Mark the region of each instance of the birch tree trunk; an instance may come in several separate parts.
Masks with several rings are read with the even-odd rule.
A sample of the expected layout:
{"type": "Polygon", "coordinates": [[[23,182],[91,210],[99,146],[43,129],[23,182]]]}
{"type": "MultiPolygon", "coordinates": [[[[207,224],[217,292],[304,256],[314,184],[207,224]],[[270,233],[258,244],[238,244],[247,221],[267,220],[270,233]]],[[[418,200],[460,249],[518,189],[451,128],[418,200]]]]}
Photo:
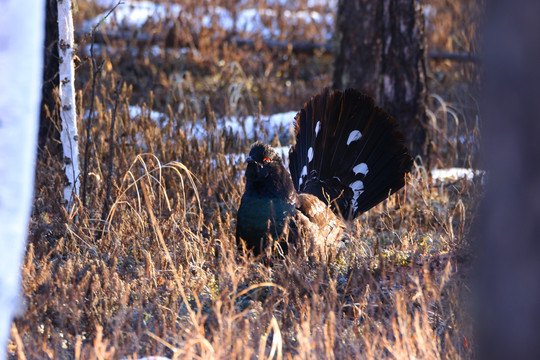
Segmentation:
{"type": "Polygon", "coordinates": [[[22,303],[19,292],[20,282],[20,269],[26,238],[32,199],[40,100],[43,34],[44,26],[44,0],[28,0],[23,6],[20,0],[2,0],[0,4],[0,68],[2,72],[0,79],[0,359],[6,359],[6,346],[12,319],[18,307],[22,303]]]}
{"type": "Polygon", "coordinates": [[[79,161],[77,121],[75,98],[75,88],[74,84],[75,78],[73,59],[74,39],[74,33],[72,13],[72,0],[63,0],[58,2],[58,16],[59,38],[58,46],[59,58],[59,77],[60,81],[59,88],[59,92],[61,104],[60,113],[62,121],[62,130],[60,138],[62,143],[63,148],[65,171],[68,182],[64,190],[64,199],[67,203],[68,209],[72,206],[75,194],[77,197],[79,193],[79,161]]]}
{"type": "Polygon", "coordinates": [[[426,138],[425,129],[426,117],[425,113],[426,93],[424,18],[418,0],[339,0],[335,36],[337,47],[334,64],[333,87],[341,89],[353,87],[374,97],[378,105],[382,107],[398,120],[405,135],[409,149],[415,155],[424,154],[426,138]]]}

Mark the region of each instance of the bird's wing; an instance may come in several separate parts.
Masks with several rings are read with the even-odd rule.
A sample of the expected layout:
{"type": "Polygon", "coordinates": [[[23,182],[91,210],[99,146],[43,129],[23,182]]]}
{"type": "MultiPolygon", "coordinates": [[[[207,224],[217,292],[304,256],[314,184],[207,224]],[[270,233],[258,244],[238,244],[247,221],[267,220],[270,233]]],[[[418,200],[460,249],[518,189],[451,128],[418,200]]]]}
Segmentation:
{"type": "Polygon", "coordinates": [[[333,212],[326,204],[315,196],[310,194],[301,193],[299,196],[299,205],[297,208],[297,223],[301,238],[307,239],[314,244],[316,248],[322,249],[328,245],[336,245],[341,239],[345,226],[342,220],[337,216],[333,212]]]}

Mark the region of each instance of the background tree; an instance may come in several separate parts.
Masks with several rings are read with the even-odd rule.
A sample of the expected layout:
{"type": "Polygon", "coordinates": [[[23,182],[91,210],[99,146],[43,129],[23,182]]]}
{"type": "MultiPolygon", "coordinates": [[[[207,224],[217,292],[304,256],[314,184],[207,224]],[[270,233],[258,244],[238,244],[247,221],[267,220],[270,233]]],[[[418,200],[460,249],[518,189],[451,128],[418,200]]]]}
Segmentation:
{"type": "Polygon", "coordinates": [[[38,143],[39,147],[39,154],[41,154],[47,146],[47,151],[57,156],[60,161],[62,158],[62,147],[60,141],[60,124],[58,124],[58,98],[56,90],[59,83],[58,73],[59,69],[58,42],[59,37],[58,32],[58,9],[57,0],[45,0],[46,11],[45,26],[44,54],[43,59],[44,63],[43,72],[43,79],[38,143]]]}
{"type": "Polygon", "coordinates": [[[424,17],[417,0],[339,0],[335,34],[336,48],[333,79],[334,88],[342,89],[353,87],[369,94],[375,98],[378,105],[384,108],[399,121],[407,139],[409,149],[416,155],[425,153],[426,133],[425,129],[426,77],[425,72],[424,17]]]}
{"type": "Polygon", "coordinates": [[[78,151],[79,137],[77,127],[77,119],[75,97],[75,75],[73,59],[74,57],[74,29],[72,13],[72,0],[63,0],[58,2],[58,30],[59,38],[58,42],[59,66],[59,85],[58,90],[60,102],[60,115],[62,122],[62,130],[60,134],[60,139],[63,149],[63,158],[67,180],[64,190],[64,198],[69,208],[72,204],[75,196],[79,196],[79,149],[78,151]]]}
{"type": "Polygon", "coordinates": [[[27,2],[23,5],[17,0],[0,1],[0,67],[3,71],[0,77],[0,359],[6,359],[6,345],[13,315],[21,302],[19,293],[20,281],[20,269],[26,238],[32,198],[40,97],[43,40],[44,4],[43,0],[35,0],[27,2]]]}
{"type": "Polygon", "coordinates": [[[479,287],[480,291],[479,305],[481,359],[540,359],[540,351],[540,230],[540,123],[538,119],[540,112],[538,97],[540,93],[540,24],[537,16],[540,12],[540,2],[533,0],[510,1],[506,0],[498,0],[488,3],[484,58],[485,69],[482,141],[483,164],[488,171],[487,194],[481,210],[481,220],[478,224],[478,243],[480,259],[479,287]]]}

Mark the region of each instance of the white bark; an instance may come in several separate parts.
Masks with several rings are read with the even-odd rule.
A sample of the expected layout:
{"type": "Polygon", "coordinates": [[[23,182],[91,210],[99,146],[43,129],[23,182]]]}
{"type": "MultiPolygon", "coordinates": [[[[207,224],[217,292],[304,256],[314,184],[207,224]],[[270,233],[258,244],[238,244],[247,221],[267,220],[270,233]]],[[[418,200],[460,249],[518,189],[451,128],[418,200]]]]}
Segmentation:
{"type": "Polygon", "coordinates": [[[12,318],[17,308],[21,304],[19,292],[20,282],[20,268],[23,255],[32,200],[41,86],[44,31],[44,19],[45,5],[44,0],[27,0],[23,7],[20,0],[0,0],[0,171],[0,359],[6,359],[6,343],[9,336],[12,318]]]}
{"type": "Polygon", "coordinates": [[[73,59],[74,35],[72,12],[72,0],[58,0],[58,7],[59,41],[58,45],[59,49],[59,77],[60,81],[59,90],[61,105],[60,113],[62,121],[62,131],[60,137],[63,147],[65,172],[68,180],[68,183],[64,190],[64,198],[69,208],[73,202],[74,195],[79,195],[79,161],[77,121],[75,98],[75,88],[74,84],[75,78],[73,59]]]}

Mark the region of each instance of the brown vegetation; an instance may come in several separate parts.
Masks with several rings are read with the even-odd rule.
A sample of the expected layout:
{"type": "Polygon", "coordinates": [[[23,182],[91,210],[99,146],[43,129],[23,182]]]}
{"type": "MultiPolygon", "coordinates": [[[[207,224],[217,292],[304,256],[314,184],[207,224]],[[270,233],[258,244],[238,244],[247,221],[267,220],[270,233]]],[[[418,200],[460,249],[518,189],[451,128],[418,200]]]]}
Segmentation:
{"type": "MultiPolygon", "coordinates": [[[[61,204],[63,178],[59,161],[45,155],[37,165],[35,200],[23,273],[25,313],[14,322],[13,342],[8,346],[13,358],[90,359],[135,358],[152,355],[180,358],[326,358],[330,359],[431,358],[474,358],[473,324],[468,311],[469,230],[481,188],[479,182],[462,180],[435,185],[420,160],[410,175],[405,189],[359,218],[349,229],[351,236],[345,247],[321,262],[295,255],[279,258],[270,266],[254,261],[250,254],[237,252],[235,241],[235,217],[243,187],[243,164],[230,155],[244,153],[253,140],[221,130],[217,119],[227,116],[244,116],[296,109],[314,93],[330,83],[331,55],[314,56],[264,48],[249,50],[198,33],[197,47],[184,52],[173,49],[154,55],[145,47],[132,47],[120,40],[98,51],[97,63],[101,65],[95,96],[95,119],[91,129],[87,203],[66,211],[61,204]],[[103,219],[108,172],[112,171],[111,203],[103,219]],[[205,135],[196,139],[192,134],[195,123],[205,128],[205,135]],[[141,106],[140,116],[130,116],[129,105],[141,106]],[[114,116],[114,144],[107,141],[114,116]],[[151,109],[165,114],[158,119],[151,119],[151,109]]],[[[434,165],[472,165],[477,145],[476,120],[469,94],[459,92],[475,81],[474,64],[432,63],[429,70],[432,101],[429,109],[432,116],[429,131],[434,165]]],[[[78,83],[79,114],[89,113],[92,70],[83,44],[79,45],[78,83]]],[[[430,45],[455,50],[440,38],[452,34],[457,41],[471,41],[469,24],[454,18],[440,32],[436,21],[430,45]]],[[[95,5],[79,2],[79,21],[93,16],[99,10],[95,5]]],[[[450,2],[434,0],[429,3],[440,12],[454,11],[450,2]]],[[[266,136],[262,131],[258,137],[277,145],[291,139],[266,136]]],[[[168,31],[163,24],[153,24],[152,32],[168,31]]],[[[300,37],[301,29],[290,29],[291,38],[300,37]]],[[[316,28],[303,29],[317,39],[316,28]]],[[[232,7],[232,1],[215,1],[226,7],[232,7]]]]}

